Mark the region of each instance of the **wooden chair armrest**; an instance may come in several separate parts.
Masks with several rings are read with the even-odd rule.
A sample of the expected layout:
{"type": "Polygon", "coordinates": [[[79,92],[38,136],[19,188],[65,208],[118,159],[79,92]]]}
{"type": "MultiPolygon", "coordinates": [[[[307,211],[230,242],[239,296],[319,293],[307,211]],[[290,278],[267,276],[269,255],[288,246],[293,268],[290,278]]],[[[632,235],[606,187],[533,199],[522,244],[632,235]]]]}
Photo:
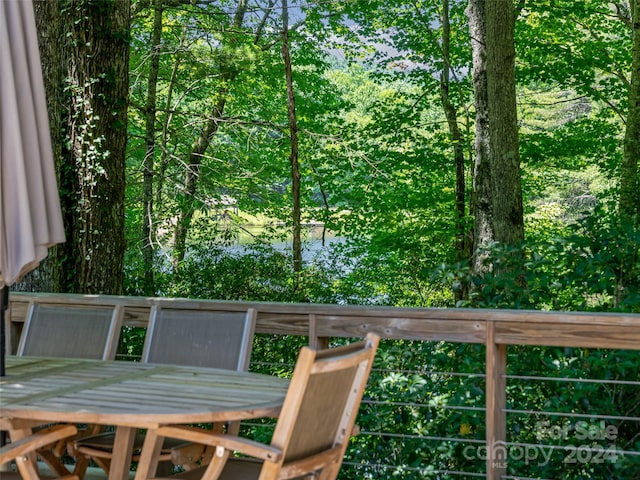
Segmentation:
{"type": "Polygon", "coordinates": [[[78,429],[73,425],[57,425],[40,430],[21,439],[12,442],[0,448],[0,463],[4,463],[37,450],[46,446],[53,444],[59,440],[75,435],[78,429]]]}
{"type": "Polygon", "coordinates": [[[179,426],[168,426],[161,427],[156,430],[158,436],[180,439],[218,448],[221,447],[230,451],[236,451],[255,458],[275,462],[279,461],[282,454],[281,450],[276,448],[253,440],[231,435],[223,434],[215,434],[208,430],[204,430],[193,427],[179,426]]]}
{"type": "Polygon", "coordinates": [[[201,444],[190,442],[188,442],[182,445],[173,447],[171,450],[171,462],[175,465],[181,466],[187,470],[195,468],[202,460],[207,447],[201,444]]]}
{"type": "Polygon", "coordinates": [[[100,425],[89,425],[84,429],[78,429],[78,432],[70,438],[65,439],[58,442],[53,450],[53,452],[56,456],[61,457],[66,453],[72,456],[77,456],[77,453],[75,449],[76,442],[88,437],[99,435],[104,429],[104,427],[100,425]]]}

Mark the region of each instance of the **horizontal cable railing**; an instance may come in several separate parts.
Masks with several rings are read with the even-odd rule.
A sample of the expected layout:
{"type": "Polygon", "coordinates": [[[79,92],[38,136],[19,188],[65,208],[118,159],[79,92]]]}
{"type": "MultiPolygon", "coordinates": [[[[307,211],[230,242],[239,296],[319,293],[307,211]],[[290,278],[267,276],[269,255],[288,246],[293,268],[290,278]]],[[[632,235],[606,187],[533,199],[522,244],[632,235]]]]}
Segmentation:
{"type": "MultiPolygon", "coordinates": [[[[499,310],[403,308],[250,302],[222,302],[209,300],[11,293],[10,300],[10,331],[8,351],[14,349],[30,301],[61,303],[115,303],[124,304],[126,333],[143,338],[150,307],[156,303],[175,303],[238,310],[256,308],[258,315],[252,370],[287,376],[291,372],[298,347],[306,343],[323,346],[362,336],[372,330],[383,338],[358,419],[359,434],[352,439],[339,479],[395,478],[478,479],[525,479],[640,478],[640,315],[499,310]],[[277,344],[283,356],[275,361],[262,361],[277,344]]],[[[273,421],[245,423],[244,430],[268,441],[273,421]]],[[[119,359],[136,360],[140,352],[124,344],[119,359]]]]}
{"type": "Polygon", "coordinates": [[[612,478],[628,479],[640,478],[640,380],[638,369],[638,352],[609,350],[603,355],[591,353],[587,350],[578,350],[584,362],[577,365],[560,365],[555,368],[574,371],[574,376],[560,375],[552,371],[548,376],[511,374],[505,378],[510,389],[508,407],[504,410],[508,427],[507,441],[504,446],[507,450],[508,466],[522,475],[537,478],[556,478],[558,473],[568,469],[573,476],[565,475],[561,478],[612,478]],[[621,363],[634,364],[635,368],[626,372],[626,378],[614,378],[616,366],[621,363]],[[529,396],[526,403],[522,393],[533,388],[551,394],[538,400],[529,396]],[[596,361],[602,362],[597,368],[590,364],[596,361]],[[611,378],[597,377],[604,373],[611,378]],[[594,376],[587,378],[588,371],[594,376]]]}

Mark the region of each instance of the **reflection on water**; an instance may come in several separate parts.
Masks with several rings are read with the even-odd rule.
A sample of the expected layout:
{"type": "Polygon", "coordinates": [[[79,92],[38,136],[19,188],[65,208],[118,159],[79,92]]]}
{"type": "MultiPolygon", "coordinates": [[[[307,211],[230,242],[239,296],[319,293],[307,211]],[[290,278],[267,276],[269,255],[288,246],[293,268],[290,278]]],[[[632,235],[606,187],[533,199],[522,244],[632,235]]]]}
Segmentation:
{"type": "MultiPolygon", "coordinates": [[[[252,243],[261,238],[272,236],[282,238],[287,237],[287,241],[291,242],[292,238],[290,233],[287,233],[287,228],[283,225],[269,226],[249,224],[241,226],[235,232],[235,243],[240,244],[252,243]]],[[[310,224],[302,227],[302,242],[306,241],[310,242],[328,240],[335,237],[334,233],[324,228],[322,224],[310,224]]]]}
{"type": "MultiPolygon", "coordinates": [[[[344,237],[335,236],[333,232],[324,229],[322,225],[315,225],[304,227],[302,231],[302,247],[303,261],[319,260],[328,255],[336,245],[343,244],[345,240],[344,237]]],[[[254,225],[248,225],[242,227],[240,234],[235,237],[233,242],[223,248],[225,251],[232,254],[245,254],[250,253],[256,242],[261,242],[260,239],[269,238],[265,235],[267,230],[264,226],[254,225]]],[[[268,240],[266,241],[270,246],[279,251],[290,253],[292,248],[292,237],[289,235],[286,241],[282,240],[268,240]]],[[[282,231],[285,227],[279,227],[278,230],[282,231]]]]}

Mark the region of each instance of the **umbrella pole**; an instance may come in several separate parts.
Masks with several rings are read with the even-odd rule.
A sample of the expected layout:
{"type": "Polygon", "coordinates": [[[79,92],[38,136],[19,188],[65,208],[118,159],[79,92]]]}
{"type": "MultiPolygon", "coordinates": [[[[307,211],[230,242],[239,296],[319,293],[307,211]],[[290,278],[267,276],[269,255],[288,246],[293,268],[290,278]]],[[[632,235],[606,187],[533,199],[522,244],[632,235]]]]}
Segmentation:
{"type": "Polygon", "coordinates": [[[0,377],[5,377],[5,366],[6,344],[6,336],[5,313],[8,307],[9,288],[5,286],[0,289],[0,320],[1,318],[0,327],[0,377]]]}
{"type": "MultiPolygon", "coordinates": [[[[0,366],[0,377],[5,377],[5,365],[6,343],[5,313],[8,307],[8,302],[9,288],[5,286],[0,289],[0,366]]],[[[6,431],[2,430],[0,433],[0,447],[6,445],[6,431]]]]}

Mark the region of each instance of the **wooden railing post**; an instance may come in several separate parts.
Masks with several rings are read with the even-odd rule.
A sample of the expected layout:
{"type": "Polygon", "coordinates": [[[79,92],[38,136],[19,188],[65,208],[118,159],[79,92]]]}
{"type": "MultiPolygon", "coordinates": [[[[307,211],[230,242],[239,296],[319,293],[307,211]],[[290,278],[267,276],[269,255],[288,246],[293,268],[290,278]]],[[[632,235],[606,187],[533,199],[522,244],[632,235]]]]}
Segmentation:
{"type": "Polygon", "coordinates": [[[499,480],[506,472],[507,456],[506,433],[506,415],[505,411],[506,405],[506,345],[495,343],[495,325],[493,321],[488,321],[486,326],[486,458],[487,480],[499,480]]]}
{"type": "Polygon", "coordinates": [[[329,344],[329,337],[319,337],[317,333],[317,319],[316,314],[311,313],[308,317],[309,327],[309,346],[316,349],[324,349],[328,348],[329,344]]]}

